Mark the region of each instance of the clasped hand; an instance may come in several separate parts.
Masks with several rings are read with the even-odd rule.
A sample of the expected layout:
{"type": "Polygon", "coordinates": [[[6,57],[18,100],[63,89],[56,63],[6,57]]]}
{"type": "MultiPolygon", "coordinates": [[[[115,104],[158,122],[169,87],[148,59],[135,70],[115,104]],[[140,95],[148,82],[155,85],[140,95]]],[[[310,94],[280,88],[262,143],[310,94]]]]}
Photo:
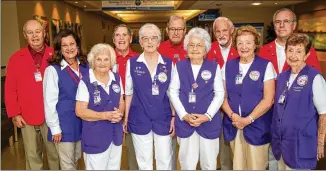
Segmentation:
{"type": "Polygon", "coordinates": [[[186,114],[183,118],[183,120],[187,122],[190,125],[194,127],[199,127],[201,124],[206,122],[210,120],[209,119],[206,115],[194,113],[190,114],[186,114]]]}

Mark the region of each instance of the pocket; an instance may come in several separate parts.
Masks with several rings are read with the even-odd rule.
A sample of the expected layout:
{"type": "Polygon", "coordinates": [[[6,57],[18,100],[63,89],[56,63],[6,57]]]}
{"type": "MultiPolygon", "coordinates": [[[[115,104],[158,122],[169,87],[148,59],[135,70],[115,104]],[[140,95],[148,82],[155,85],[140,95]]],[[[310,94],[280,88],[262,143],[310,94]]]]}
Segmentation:
{"type": "Polygon", "coordinates": [[[317,137],[312,136],[308,135],[305,133],[299,133],[298,138],[298,157],[302,159],[312,159],[316,158],[317,154],[317,137]]]}

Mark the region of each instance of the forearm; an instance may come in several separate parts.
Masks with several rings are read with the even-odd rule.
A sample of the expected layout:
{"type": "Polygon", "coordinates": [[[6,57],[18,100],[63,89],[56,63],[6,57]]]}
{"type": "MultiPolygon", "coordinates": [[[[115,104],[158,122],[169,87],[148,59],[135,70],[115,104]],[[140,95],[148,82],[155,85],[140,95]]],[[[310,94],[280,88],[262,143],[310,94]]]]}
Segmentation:
{"type": "Polygon", "coordinates": [[[324,145],[325,140],[326,128],[326,114],[320,114],[319,117],[320,115],[318,123],[318,145],[324,145]]]}
{"type": "Polygon", "coordinates": [[[230,118],[231,118],[231,116],[234,112],[233,111],[229,105],[228,100],[227,98],[224,98],[224,101],[222,105],[222,108],[225,114],[230,118]]]}
{"type": "Polygon", "coordinates": [[[125,98],[125,116],[124,120],[127,121],[128,119],[129,113],[131,102],[133,95],[126,95],[125,98]]]}
{"type": "Polygon", "coordinates": [[[94,121],[105,120],[104,112],[97,112],[87,108],[80,108],[76,107],[76,112],[77,116],[84,120],[89,121],[94,121]]]}
{"type": "Polygon", "coordinates": [[[251,113],[250,116],[254,119],[256,120],[257,119],[267,112],[271,107],[273,103],[273,100],[271,99],[262,99],[260,102],[254,109],[251,113]]]}
{"type": "Polygon", "coordinates": [[[122,114],[125,112],[125,101],[123,100],[123,96],[121,96],[119,105],[119,109],[122,114]]]}
{"type": "Polygon", "coordinates": [[[172,116],[175,117],[175,110],[171,102],[170,103],[171,110],[172,112],[172,116]]]}

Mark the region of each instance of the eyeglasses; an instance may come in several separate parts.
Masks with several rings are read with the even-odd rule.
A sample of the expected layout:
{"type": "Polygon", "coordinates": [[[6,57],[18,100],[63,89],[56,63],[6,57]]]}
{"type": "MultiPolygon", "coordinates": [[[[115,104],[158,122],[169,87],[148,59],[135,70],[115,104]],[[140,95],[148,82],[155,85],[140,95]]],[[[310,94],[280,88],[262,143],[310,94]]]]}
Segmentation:
{"type": "Polygon", "coordinates": [[[196,47],[197,49],[201,49],[206,46],[199,44],[194,45],[196,44],[189,44],[188,47],[190,49],[194,49],[196,47]]]}
{"type": "Polygon", "coordinates": [[[184,31],[184,28],[168,28],[169,31],[174,32],[179,32],[184,31]]]}
{"type": "Polygon", "coordinates": [[[281,25],[283,22],[284,25],[288,25],[293,22],[295,22],[293,20],[289,20],[285,19],[287,20],[275,20],[274,23],[276,25],[281,25]]]}
{"type": "Polygon", "coordinates": [[[153,43],[154,42],[158,41],[158,36],[154,36],[152,37],[142,37],[142,40],[145,42],[149,42],[150,39],[153,43]]]}

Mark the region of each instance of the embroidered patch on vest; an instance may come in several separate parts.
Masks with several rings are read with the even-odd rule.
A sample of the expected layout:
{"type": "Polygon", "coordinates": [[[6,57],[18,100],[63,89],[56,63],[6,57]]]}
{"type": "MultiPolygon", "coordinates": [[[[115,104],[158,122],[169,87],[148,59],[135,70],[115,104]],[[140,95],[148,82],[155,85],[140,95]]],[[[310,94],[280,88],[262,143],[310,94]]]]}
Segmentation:
{"type": "Polygon", "coordinates": [[[251,71],[249,75],[249,76],[253,81],[257,81],[259,79],[260,73],[259,71],[251,71]]]}
{"type": "Polygon", "coordinates": [[[161,83],[163,83],[167,81],[167,74],[165,72],[161,72],[160,74],[159,72],[158,79],[161,83]]]}
{"type": "Polygon", "coordinates": [[[205,70],[201,72],[201,77],[206,81],[208,81],[212,76],[211,72],[207,70],[205,70]]]}
{"type": "Polygon", "coordinates": [[[308,76],[307,75],[304,75],[300,76],[297,80],[297,84],[301,86],[303,86],[307,84],[308,82],[308,76]]]}
{"type": "Polygon", "coordinates": [[[120,93],[121,89],[119,85],[115,84],[112,85],[112,89],[113,89],[115,93],[120,93]]]}

